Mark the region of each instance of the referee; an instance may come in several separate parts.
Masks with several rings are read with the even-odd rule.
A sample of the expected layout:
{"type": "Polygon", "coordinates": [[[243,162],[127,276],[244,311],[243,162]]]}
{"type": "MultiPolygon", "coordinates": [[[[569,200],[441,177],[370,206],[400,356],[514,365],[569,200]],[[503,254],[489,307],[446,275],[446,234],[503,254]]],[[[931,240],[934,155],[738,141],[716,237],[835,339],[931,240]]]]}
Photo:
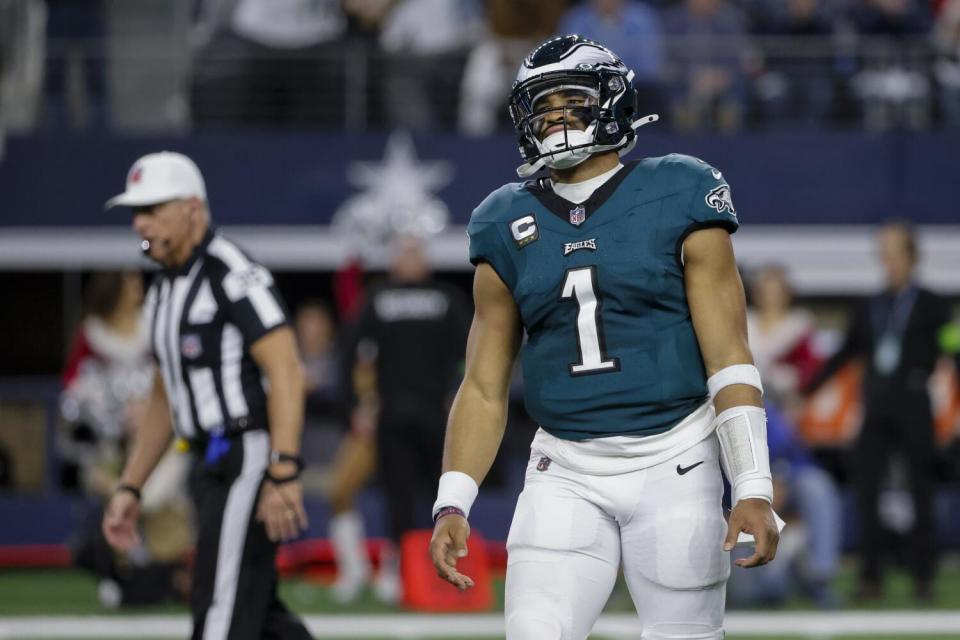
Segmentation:
{"type": "Polygon", "coordinates": [[[104,517],[103,532],[111,545],[122,552],[139,546],[140,490],[175,435],[189,443],[200,467],[196,487],[198,535],[191,601],[194,640],[311,639],[304,625],[277,599],[276,543],[296,537],[307,525],[299,478],[302,462],[299,456],[304,400],[302,373],[285,306],[268,271],[211,228],[203,178],[195,164],[182,154],[166,152],[146,155],[135,162],[127,175],[126,191],[107,202],[107,207],[130,206],[143,252],[162,266],[147,295],[144,309],[150,328],[150,343],[157,365],[148,414],[104,517]]]}

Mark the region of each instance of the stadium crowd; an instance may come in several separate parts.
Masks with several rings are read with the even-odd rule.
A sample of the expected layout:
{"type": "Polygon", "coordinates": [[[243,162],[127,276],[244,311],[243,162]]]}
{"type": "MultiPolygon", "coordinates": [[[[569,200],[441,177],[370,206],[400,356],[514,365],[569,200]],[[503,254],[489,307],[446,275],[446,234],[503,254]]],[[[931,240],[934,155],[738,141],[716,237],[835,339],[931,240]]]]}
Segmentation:
{"type": "Polygon", "coordinates": [[[642,105],[669,121],[675,131],[731,131],[803,126],[911,130],[960,126],[960,1],[951,0],[325,0],[321,2],[251,0],[108,3],[97,0],[0,0],[0,96],[2,125],[14,131],[62,127],[112,126],[125,130],[165,130],[243,127],[457,130],[468,135],[485,135],[508,126],[504,99],[520,59],[530,47],[551,34],[575,32],[607,42],[635,72],[642,105]]]}

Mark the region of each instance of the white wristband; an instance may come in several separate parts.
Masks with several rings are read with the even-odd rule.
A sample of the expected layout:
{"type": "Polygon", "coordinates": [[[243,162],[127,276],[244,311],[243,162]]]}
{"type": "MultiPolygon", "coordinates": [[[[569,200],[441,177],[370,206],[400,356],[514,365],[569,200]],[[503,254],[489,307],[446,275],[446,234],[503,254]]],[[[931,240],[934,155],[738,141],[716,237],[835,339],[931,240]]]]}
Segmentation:
{"type": "Polygon", "coordinates": [[[762,396],[763,392],[760,375],[758,370],[754,365],[742,364],[727,366],[708,378],[707,383],[708,390],[711,400],[715,400],[717,394],[725,387],[736,384],[743,384],[751,386],[759,390],[762,396]]]}
{"type": "Polygon", "coordinates": [[[452,506],[461,509],[467,518],[478,493],[478,486],[472,477],[467,474],[457,471],[449,471],[442,474],[440,478],[437,499],[433,506],[432,513],[433,518],[441,508],[452,506]]]}
{"type": "Polygon", "coordinates": [[[759,498],[772,503],[773,489],[766,432],[766,415],[763,408],[751,406],[739,406],[728,409],[717,416],[717,430],[721,454],[721,465],[726,476],[731,485],[732,495],[731,503],[734,507],[739,501],[748,498],[759,498]]]}

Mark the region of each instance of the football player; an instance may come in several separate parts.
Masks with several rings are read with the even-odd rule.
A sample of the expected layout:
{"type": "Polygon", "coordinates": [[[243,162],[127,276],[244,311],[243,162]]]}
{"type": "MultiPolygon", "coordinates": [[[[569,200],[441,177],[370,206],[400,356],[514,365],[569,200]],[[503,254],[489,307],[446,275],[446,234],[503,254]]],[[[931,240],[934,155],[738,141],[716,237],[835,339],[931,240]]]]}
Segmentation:
{"type": "Polygon", "coordinates": [[[578,36],[565,36],[542,43],[522,63],[509,103],[524,161],[517,173],[527,179],[546,166],[549,176],[496,189],[474,212],[468,227],[476,309],[468,344],[465,376],[450,413],[430,551],[439,575],[463,590],[474,583],[455,566],[467,552],[469,510],[497,452],[504,431],[511,366],[519,350],[522,359],[527,413],[539,424],[507,542],[506,635],[509,640],[585,639],[602,611],[622,567],[647,640],[722,639],[725,585],[730,569],[729,553],[742,533],[754,535],[754,553],[736,563],[748,568],[772,561],[778,544],[760,381],[747,344],[744,295],[729,236],[739,225],[727,182],[718,170],[692,157],[675,154],[621,164],[620,158],[635,146],[637,128],[657,118],[638,114],[632,74],[608,48],[578,36]],[[723,518],[721,466],[732,486],[732,513],[723,518]]]}

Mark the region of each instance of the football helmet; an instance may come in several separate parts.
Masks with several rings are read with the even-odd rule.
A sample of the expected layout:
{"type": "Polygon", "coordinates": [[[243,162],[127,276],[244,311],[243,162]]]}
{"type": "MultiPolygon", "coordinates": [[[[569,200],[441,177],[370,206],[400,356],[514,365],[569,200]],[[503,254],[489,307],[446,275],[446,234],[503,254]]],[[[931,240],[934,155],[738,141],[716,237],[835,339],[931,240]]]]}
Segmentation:
{"type": "Polygon", "coordinates": [[[637,128],[659,119],[655,113],[641,118],[637,115],[637,93],[632,83],[633,74],[613,52],[598,43],[578,35],[567,35],[548,40],[533,50],[521,64],[510,96],[509,111],[517,133],[520,153],[526,162],[516,169],[520,177],[527,178],[544,166],[556,169],[566,169],[582,162],[593,153],[616,150],[622,157],[635,146],[637,128]],[[551,101],[546,98],[555,92],[565,92],[563,102],[551,101]],[[583,129],[573,125],[578,120],[583,129]]]}

